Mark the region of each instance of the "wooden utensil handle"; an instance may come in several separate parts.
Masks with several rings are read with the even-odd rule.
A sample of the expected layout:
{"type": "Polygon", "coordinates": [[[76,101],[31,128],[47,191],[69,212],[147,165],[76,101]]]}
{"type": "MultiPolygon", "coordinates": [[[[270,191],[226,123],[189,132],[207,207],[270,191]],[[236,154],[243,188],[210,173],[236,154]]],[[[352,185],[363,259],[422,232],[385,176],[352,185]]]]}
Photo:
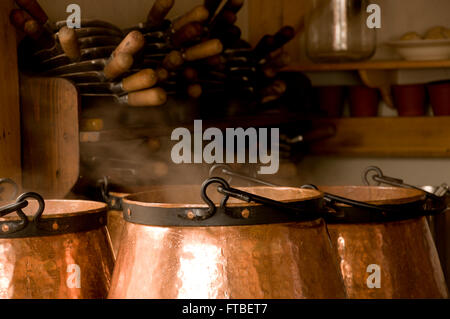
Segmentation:
{"type": "Polygon", "coordinates": [[[129,70],[133,63],[133,58],[130,54],[124,53],[119,53],[114,56],[107,64],[104,69],[104,75],[106,79],[111,80],[116,78],[120,75],[124,73],[129,70]]]}
{"type": "Polygon", "coordinates": [[[213,17],[215,13],[219,7],[222,1],[223,0],[204,0],[204,5],[207,10],[208,10],[209,14],[209,18],[213,17]]]}
{"type": "Polygon", "coordinates": [[[27,35],[31,37],[38,46],[43,49],[49,49],[55,47],[55,38],[48,30],[43,28],[36,20],[29,18],[31,19],[25,22],[23,30],[27,35]]]}
{"type": "Polygon", "coordinates": [[[76,33],[74,29],[66,26],[63,26],[59,31],[58,36],[60,44],[63,50],[67,57],[73,61],[76,61],[80,59],[81,55],[80,46],[79,48],[78,38],[76,33]]]}
{"type": "Polygon", "coordinates": [[[156,0],[148,15],[147,20],[147,24],[153,26],[158,26],[162,23],[169,12],[172,8],[174,4],[175,0],[156,0]]]}
{"type": "Polygon", "coordinates": [[[275,45],[275,37],[271,35],[265,35],[258,43],[255,48],[253,52],[258,57],[262,57],[266,55],[272,51],[275,45]]]}
{"type": "Polygon", "coordinates": [[[24,31],[24,26],[27,21],[31,19],[29,18],[31,17],[27,16],[26,12],[20,9],[13,9],[10,14],[10,19],[11,23],[15,28],[19,30],[24,31]]]}
{"type": "Polygon", "coordinates": [[[158,78],[158,82],[160,83],[166,81],[169,77],[169,72],[165,69],[161,67],[160,67],[156,69],[157,76],[158,78]]]}
{"type": "Polygon", "coordinates": [[[228,0],[224,7],[224,10],[229,10],[236,14],[236,13],[240,11],[243,6],[244,2],[244,0],[228,0]]]}
{"type": "Polygon", "coordinates": [[[48,16],[36,0],[15,0],[15,1],[19,6],[25,10],[35,19],[41,24],[44,25],[48,20],[48,16]]]}
{"type": "Polygon", "coordinates": [[[212,39],[199,44],[186,50],[183,55],[183,58],[187,61],[193,61],[202,59],[216,55],[220,54],[223,50],[223,46],[220,40],[216,39],[212,39]]]}
{"type": "Polygon", "coordinates": [[[177,51],[173,51],[166,55],[166,56],[163,61],[163,67],[169,70],[173,70],[181,66],[184,62],[183,55],[181,52],[177,51]]]}
{"type": "Polygon", "coordinates": [[[191,22],[203,22],[207,20],[209,16],[209,12],[206,8],[205,6],[201,5],[194,8],[190,11],[184,15],[175,20],[172,25],[172,30],[177,31],[187,24],[191,22]]]}
{"type": "Polygon", "coordinates": [[[274,36],[274,41],[275,41],[273,50],[279,49],[294,38],[296,33],[294,28],[290,26],[283,26],[274,36]]]}
{"type": "Polygon", "coordinates": [[[192,84],[190,85],[189,85],[187,90],[188,96],[194,99],[199,99],[203,92],[203,89],[201,85],[199,84],[192,84]]]}
{"type": "Polygon", "coordinates": [[[228,47],[232,46],[234,43],[241,39],[242,32],[240,28],[235,25],[228,25],[226,26],[217,28],[210,33],[212,37],[220,39],[225,46],[228,47]]]}
{"type": "Polygon", "coordinates": [[[122,86],[125,91],[129,92],[136,91],[152,87],[157,83],[158,79],[157,73],[151,69],[144,69],[122,80],[122,86]]]}
{"type": "Polygon", "coordinates": [[[167,100],[167,95],[165,91],[161,88],[152,88],[147,90],[136,92],[130,93],[128,96],[128,104],[131,106],[138,107],[159,106],[165,104],[167,100]]]}
{"type": "Polygon", "coordinates": [[[113,56],[122,53],[133,55],[135,54],[143,48],[145,44],[145,39],[141,32],[134,30],[129,33],[117,47],[113,53],[113,56]]]}
{"type": "Polygon", "coordinates": [[[203,34],[204,29],[201,23],[196,21],[187,24],[178,30],[172,37],[172,42],[174,46],[179,47],[183,45],[183,44],[187,42],[195,39],[199,37],[203,34]]]}

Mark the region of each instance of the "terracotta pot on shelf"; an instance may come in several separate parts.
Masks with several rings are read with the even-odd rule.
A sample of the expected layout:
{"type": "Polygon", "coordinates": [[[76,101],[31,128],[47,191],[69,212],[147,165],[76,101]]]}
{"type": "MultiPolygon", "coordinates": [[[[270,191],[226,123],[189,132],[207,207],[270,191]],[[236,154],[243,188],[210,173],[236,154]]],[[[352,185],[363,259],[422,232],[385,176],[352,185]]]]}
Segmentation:
{"type": "Polygon", "coordinates": [[[445,82],[432,83],[427,86],[431,104],[433,111],[434,116],[450,116],[450,81],[445,82]]]}
{"type": "Polygon", "coordinates": [[[418,84],[416,85],[396,85],[392,87],[393,90],[394,104],[398,111],[398,115],[407,117],[416,116],[424,116],[426,113],[426,90],[424,85],[418,84]]]}
{"type": "Polygon", "coordinates": [[[345,87],[341,86],[324,86],[316,88],[316,102],[321,114],[328,117],[333,118],[341,117],[343,111],[345,99],[345,87]]]}
{"type": "Polygon", "coordinates": [[[378,114],[379,99],[379,95],[378,90],[374,88],[370,88],[366,86],[361,85],[359,86],[351,86],[349,89],[349,93],[350,113],[352,117],[376,117],[378,114]]]}

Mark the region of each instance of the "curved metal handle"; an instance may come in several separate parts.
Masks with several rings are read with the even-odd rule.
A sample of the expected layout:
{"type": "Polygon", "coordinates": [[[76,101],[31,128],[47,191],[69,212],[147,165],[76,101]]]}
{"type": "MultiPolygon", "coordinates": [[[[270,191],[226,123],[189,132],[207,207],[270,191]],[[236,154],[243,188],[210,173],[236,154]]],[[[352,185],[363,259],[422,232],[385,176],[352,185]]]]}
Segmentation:
{"type": "MultiPolygon", "coordinates": [[[[3,184],[8,184],[12,185],[14,189],[14,193],[11,196],[11,200],[17,197],[17,196],[19,189],[18,185],[11,179],[9,178],[1,178],[0,181],[0,185],[3,184]]],[[[0,188],[0,194],[3,190],[3,188],[0,188]]]]}
{"type": "Polygon", "coordinates": [[[303,209],[296,207],[294,207],[289,204],[274,200],[254,194],[250,193],[234,188],[230,187],[228,183],[223,179],[219,177],[213,177],[204,182],[202,186],[202,199],[208,204],[210,217],[215,213],[216,209],[214,204],[209,198],[206,193],[206,190],[208,186],[215,183],[219,184],[217,191],[225,196],[224,197],[221,202],[221,207],[224,207],[229,198],[232,197],[248,203],[252,202],[265,205],[272,207],[291,211],[297,213],[306,214],[310,215],[312,211],[303,209]]]}
{"type": "MultiPolygon", "coordinates": [[[[378,211],[380,212],[397,213],[401,212],[398,210],[376,205],[370,204],[363,202],[350,199],[339,196],[324,192],[324,199],[326,200],[327,204],[330,208],[336,209],[335,203],[339,203],[349,205],[358,208],[368,209],[378,211]]],[[[300,188],[320,190],[317,186],[310,184],[301,186],[300,188]]]]}
{"type": "Polygon", "coordinates": [[[368,166],[363,172],[363,180],[364,184],[370,186],[369,173],[374,172],[376,174],[372,175],[372,179],[376,184],[374,185],[378,186],[383,183],[384,184],[396,187],[406,188],[418,190],[423,192],[431,199],[440,201],[442,198],[433,193],[426,191],[419,187],[412,185],[404,183],[402,179],[400,179],[383,175],[382,171],[379,167],[373,166],[368,166]]]}

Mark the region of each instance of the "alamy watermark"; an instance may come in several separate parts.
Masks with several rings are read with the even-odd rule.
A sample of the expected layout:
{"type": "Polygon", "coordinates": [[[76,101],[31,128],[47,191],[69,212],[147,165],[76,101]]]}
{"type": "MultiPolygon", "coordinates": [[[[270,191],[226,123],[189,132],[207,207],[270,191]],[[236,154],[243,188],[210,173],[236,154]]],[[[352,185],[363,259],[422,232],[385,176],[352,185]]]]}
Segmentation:
{"type": "Polygon", "coordinates": [[[172,161],[177,164],[186,163],[205,163],[209,164],[218,163],[259,163],[265,165],[260,167],[259,174],[277,174],[279,167],[279,128],[271,128],[269,133],[269,128],[248,128],[245,130],[242,128],[227,128],[225,131],[225,137],[220,129],[212,127],[207,129],[203,132],[202,120],[194,120],[194,127],[193,136],[187,128],[177,128],[172,132],[171,141],[180,141],[172,148],[171,155],[172,161]],[[204,147],[204,141],[211,141],[204,147]]]}
{"type": "Polygon", "coordinates": [[[79,5],[77,4],[71,4],[67,6],[66,11],[67,13],[71,13],[66,20],[67,27],[72,28],[77,28],[77,29],[81,28],[81,9],[79,5]]]}
{"type": "Polygon", "coordinates": [[[66,271],[68,275],[66,282],[67,287],[72,289],[75,288],[81,288],[81,269],[79,265],[75,264],[69,264],[67,267],[66,271]]]}
{"type": "Polygon", "coordinates": [[[366,12],[371,14],[367,17],[366,23],[367,27],[373,29],[373,28],[377,28],[377,29],[381,28],[381,9],[379,5],[375,4],[371,4],[367,7],[366,12]]]}
{"type": "Polygon", "coordinates": [[[371,264],[367,266],[366,272],[371,273],[368,277],[366,281],[367,287],[370,289],[377,288],[381,288],[381,268],[379,265],[375,264],[371,264]]]}

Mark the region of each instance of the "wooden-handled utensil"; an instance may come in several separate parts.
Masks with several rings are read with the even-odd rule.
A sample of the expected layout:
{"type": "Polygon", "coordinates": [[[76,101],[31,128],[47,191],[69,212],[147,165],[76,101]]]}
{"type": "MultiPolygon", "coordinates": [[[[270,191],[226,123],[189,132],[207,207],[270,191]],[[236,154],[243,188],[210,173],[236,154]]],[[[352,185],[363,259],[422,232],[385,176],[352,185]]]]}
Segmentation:
{"type": "Polygon", "coordinates": [[[59,41],[62,48],[65,54],[70,60],[74,62],[80,60],[81,56],[81,51],[79,46],[77,34],[75,30],[66,26],[65,26],[59,30],[58,35],[59,41]]]}
{"type": "Polygon", "coordinates": [[[138,31],[131,31],[116,48],[109,59],[98,59],[71,64],[59,67],[46,72],[47,75],[57,75],[93,71],[100,71],[103,67],[103,76],[104,80],[112,80],[129,70],[133,63],[133,55],[143,48],[145,44],[145,40],[142,34],[138,31]]]}
{"type": "Polygon", "coordinates": [[[29,13],[37,22],[43,26],[47,27],[48,26],[49,27],[49,31],[51,31],[55,30],[55,27],[51,25],[51,23],[49,20],[48,16],[36,0],[15,0],[15,1],[21,8],[29,13]]]}
{"type": "Polygon", "coordinates": [[[253,51],[255,58],[259,60],[265,57],[269,54],[279,49],[295,37],[295,30],[290,26],[284,26],[274,35],[265,35],[258,43],[253,51]]]}
{"type": "Polygon", "coordinates": [[[164,89],[160,88],[150,88],[150,89],[139,91],[129,93],[125,95],[110,94],[106,94],[88,93],[81,94],[82,97],[109,97],[114,99],[117,103],[126,105],[134,107],[146,107],[159,106],[165,104],[167,100],[167,95],[164,89]]]}
{"type": "Polygon", "coordinates": [[[227,10],[231,11],[236,14],[237,13],[240,11],[244,4],[245,0],[228,0],[224,6],[223,10],[227,10]]]}
{"type": "MultiPolygon", "coordinates": [[[[102,58],[106,58],[110,56],[116,47],[114,46],[106,46],[102,47],[84,49],[80,50],[80,55],[79,62],[84,61],[102,58]]],[[[44,61],[40,63],[42,71],[48,70],[63,66],[75,62],[71,59],[64,53],[44,61]]]]}
{"type": "Polygon", "coordinates": [[[179,67],[186,61],[193,61],[202,59],[210,57],[219,54],[223,51],[223,46],[219,39],[212,39],[189,48],[183,51],[173,51],[169,53],[166,57],[163,62],[163,66],[168,69],[171,70],[175,69],[179,67]]]}
{"type": "Polygon", "coordinates": [[[176,32],[177,31],[187,24],[191,22],[204,22],[208,19],[209,15],[209,11],[208,10],[205,6],[201,5],[195,7],[191,10],[182,16],[176,19],[172,24],[172,30],[176,32]]]}
{"type": "Polygon", "coordinates": [[[150,27],[157,27],[161,25],[164,21],[165,18],[169,12],[172,8],[175,2],[174,0],[156,0],[149,13],[147,19],[147,26],[150,27]]]}
{"type": "Polygon", "coordinates": [[[158,81],[158,76],[157,72],[151,69],[145,69],[123,79],[122,81],[114,83],[77,83],[76,85],[80,92],[81,93],[108,93],[121,94],[126,92],[130,92],[137,91],[153,87],[158,81]]]}
{"type": "Polygon", "coordinates": [[[138,52],[144,47],[145,43],[145,38],[142,33],[136,30],[129,32],[127,35],[117,47],[115,51],[113,52],[112,56],[113,58],[116,54],[123,53],[134,55],[138,52]]]}
{"type": "MultiPolygon", "coordinates": [[[[81,38],[78,39],[79,46],[81,50],[91,48],[103,47],[108,46],[116,46],[120,44],[123,38],[119,36],[107,36],[99,35],[101,36],[96,36],[81,38]]],[[[39,61],[45,61],[49,59],[53,58],[64,53],[60,45],[56,45],[51,48],[42,50],[41,50],[33,54],[33,58],[39,61]]]]}
{"type": "Polygon", "coordinates": [[[205,31],[203,24],[197,21],[193,21],[188,23],[176,31],[170,29],[164,32],[162,31],[157,31],[144,34],[149,45],[147,45],[147,51],[151,51],[152,46],[159,45],[159,49],[162,49],[161,45],[164,47],[181,47],[185,43],[197,39],[201,37],[205,31]]]}
{"type": "Polygon", "coordinates": [[[33,40],[35,46],[41,49],[45,49],[52,48],[55,44],[55,40],[52,34],[50,33],[39,24],[39,22],[29,15],[26,11],[19,9],[13,9],[10,14],[10,20],[13,25],[19,30],[23,32],[33,40]]]}
{"type": "Polygon", "coordinates": [[[60,76],[65,74],[85,72],[94,71],[101,71],[100,75],[103,81],[112,80],[116,78],[130,69],[133,63],[133,58],[130,54],[124,53],[120,53],[115,55],[113,59],[98,59],[74,63],[53,69],[44,73],[45,75],[50,76],[60,76]]]}
{"type": "Polygon", "coordinates": [[[208,10],[209,14],[208,20],[211,20],[214,16],[217,10],[222,2],[222,0],[204,0],[204,5],[207,10],[208,10]]]}

